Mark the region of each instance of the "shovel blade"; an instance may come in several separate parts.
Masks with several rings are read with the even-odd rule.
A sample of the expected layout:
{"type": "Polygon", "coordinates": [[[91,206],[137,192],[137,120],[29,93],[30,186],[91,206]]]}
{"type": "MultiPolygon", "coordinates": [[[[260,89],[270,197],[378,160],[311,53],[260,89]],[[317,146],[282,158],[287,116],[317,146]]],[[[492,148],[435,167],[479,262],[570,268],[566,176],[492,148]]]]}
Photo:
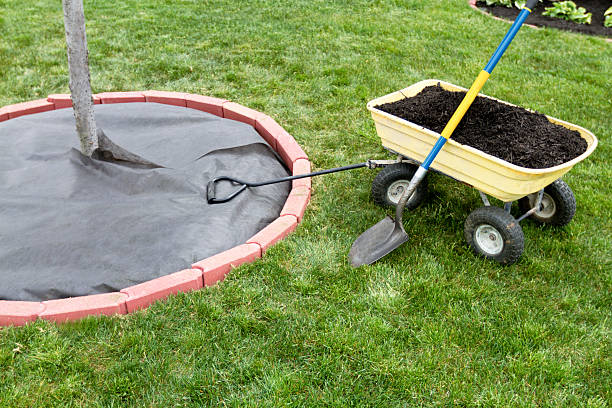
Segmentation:
{"type": "Polygon", "coordinates": [[[367,264],[371,264],[388,254],[400,246],[408,240],[408,236],[402,225],[397,223],[392,217],[388,216],[367,230],[358,237],[353,244],[349,253],[349,259],[352,266],[356,267],[367,264]]]}

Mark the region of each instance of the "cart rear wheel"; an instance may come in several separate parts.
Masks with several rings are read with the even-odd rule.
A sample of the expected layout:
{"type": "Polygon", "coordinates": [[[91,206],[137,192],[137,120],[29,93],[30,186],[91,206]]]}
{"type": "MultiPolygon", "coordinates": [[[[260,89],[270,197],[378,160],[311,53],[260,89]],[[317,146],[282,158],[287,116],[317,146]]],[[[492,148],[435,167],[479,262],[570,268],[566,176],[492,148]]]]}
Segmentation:
{"type": "MultiPolygon", "coordinates": [[[[545,187],[541,205],[538,211],[537,211],[529,217],[538,223],[559,226],[563,226],[568,224],[572,219],[576,210],[576,203],[574,195],[569,186],[563,181],[559,179],[545,187]]],[[[534,193],[520,199],[518,203],[521,211],[525,213],[535,206],[538,193],[534,193]]]]}
{"type": "MultiPolygon", "coordinates": [[[[403,193],[407,188],[418,167],[418,166],[406,163],[397,163],[385,167],[378,173],[373,182],[371,191],[373,200],[376,204],[383,206],[396,206],[400,199],[403,193]]],[[[417,207],[425,198],[427,190],[427,179],[425,178],[416,188],[412,195],[408,200],[405,208],[411,210],[417,207]]]]}
{"type": "Polygon", "coordinates": [[[521,227],[514,217],[501,208],[492,206],[485,206],[477,209],[470,214],[465,222],[464,234],[467,242],[474,252],[485,257],[507,265],[511,264],[517,261],[523,252],[524,246],[524,235],[521,227]]]}

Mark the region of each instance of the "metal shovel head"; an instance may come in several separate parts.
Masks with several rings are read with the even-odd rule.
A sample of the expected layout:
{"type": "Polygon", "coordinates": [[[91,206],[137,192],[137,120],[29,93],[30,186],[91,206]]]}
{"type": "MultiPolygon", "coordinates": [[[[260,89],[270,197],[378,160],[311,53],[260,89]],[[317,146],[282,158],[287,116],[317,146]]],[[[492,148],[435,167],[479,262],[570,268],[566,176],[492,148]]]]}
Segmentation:
{"type": "Polygon", "coordinates": [[[397,222],[392,217],[388,216],[367,230],[358,237],[353,244],[349,253],[349,259],[352,266],[356,267],[367,264],[371,264],[375,262],[400,246],[408,240],[408,236],[404,229],[402,224],[397,222]]]}

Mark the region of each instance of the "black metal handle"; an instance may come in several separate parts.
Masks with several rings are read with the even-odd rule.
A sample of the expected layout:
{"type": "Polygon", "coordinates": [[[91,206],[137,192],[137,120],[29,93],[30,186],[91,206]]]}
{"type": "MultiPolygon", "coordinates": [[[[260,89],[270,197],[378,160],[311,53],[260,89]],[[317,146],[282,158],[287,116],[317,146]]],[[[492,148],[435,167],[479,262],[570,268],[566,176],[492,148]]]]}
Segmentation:
{"type": "Polygon", "coordinates": [[[251,183],[225,176],[218,177],[211,180],[207,186],[207,202],[210,204],[224,203],[232,199],[242,192],[248,187],[256,187],[299,179],[348,170],[364,167],[368,167],[370,162],[369,161],[362,163],[310,173],[280,178],[257,183],[251,183]],[[241,186],[229,195],[223,198],[216,198],[216,184],[220,181],[228,181],[241,186]]]}
{"type": "Polygon", "coordinates": [[[212,179],[207,186],[207,203],[212,204],[224,203],[232,199],[243,191],[248,187],[248,183],[243,182],[239,180],[224,176],[212,179]],[[229,195],[225,197],[220,199],[216,198],[216,184],[220,181],[229,181],[236,184],[242,185],[236,190],[229,195]]]}

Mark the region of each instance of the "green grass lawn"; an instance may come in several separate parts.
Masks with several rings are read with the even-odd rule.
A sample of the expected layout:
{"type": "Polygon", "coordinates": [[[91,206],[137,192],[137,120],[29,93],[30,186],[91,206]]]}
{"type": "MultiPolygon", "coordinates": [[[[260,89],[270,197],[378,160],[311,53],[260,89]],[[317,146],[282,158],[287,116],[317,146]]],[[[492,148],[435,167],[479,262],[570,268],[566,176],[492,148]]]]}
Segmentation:
{"type": "MultiPolygon", "coordinates": [[[[428,202],[404,218],[411,241],[375,265],[352,269],[346,258],[353,239],[389,212],[372,204],[368,191],[375,172],[359,170],[313,179],[313,197],[303,222],[292,236],[269,250],[263,259],[237,269],[219,286],[173,297],[134,315],[86,319],[76,323],[57,325],[40,321],[25,327],[0,329],[0,407],[89,406],[122,407],[235,406],[569,406],[605,407],[612,406],[612,230],[611,225],[612,45],[602,39],[553,30],[523,28],[483,89],[485,94],[583,126],[598,136],[600,144],[595,153],[564,177],[575,193],[578,208],[573,222],[564,228],[544,228],[523,221],[526,249],[519,263],[506,268],[474,256],[463,240],[463,223],[469,212],[481,205],[476,191],[442,176],[431,175],[428,202]]],[[[390,158],[381,146],[365,104],[372,99],[427,78],[437,78],[468,88],[510,26],[473,11],[464,0],[331,0],[249,1],[221,0],[111,1],[85,0],[93,92],[154,89],[191,92],[225,98],[268,113],[293,134],[319,170],[375,158],[390,158]]],[[[0,1],[0,106],[69,92],[61,3],[56,0],[0,1]]]]}

